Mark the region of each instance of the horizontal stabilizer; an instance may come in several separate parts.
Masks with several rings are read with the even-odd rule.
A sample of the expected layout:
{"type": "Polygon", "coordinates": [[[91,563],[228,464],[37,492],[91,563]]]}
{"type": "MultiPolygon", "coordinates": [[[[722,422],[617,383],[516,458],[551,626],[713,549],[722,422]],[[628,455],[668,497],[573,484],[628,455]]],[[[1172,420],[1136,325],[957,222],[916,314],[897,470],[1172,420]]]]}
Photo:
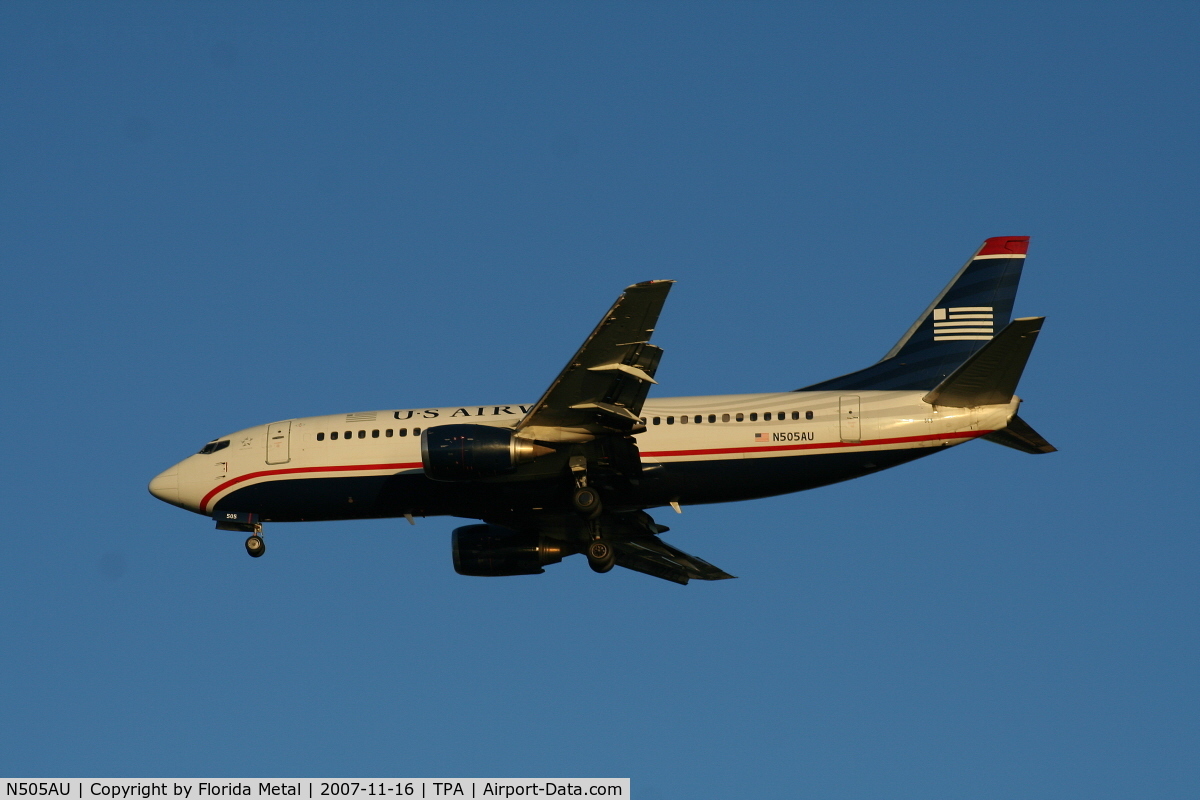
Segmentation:
{"type": "Polygon", "coordinates": [[[1037,454],[1056,452],[1057,448],[1052,445],[1023,420],[1018,416],[1014,415],[1006,428],[986,435],[982,437],[986,440],[1028,453],[1037,454]]]}
{"type": "Polygon", "coordinates": [[[934,389],[923,397],[924,401],[936,406],[953,407],[973,407],[985,405],[1007,404],[1011,401],[1045,317],[1032,317],[1015,319],[995,337],[972,355],[934,389]]]}

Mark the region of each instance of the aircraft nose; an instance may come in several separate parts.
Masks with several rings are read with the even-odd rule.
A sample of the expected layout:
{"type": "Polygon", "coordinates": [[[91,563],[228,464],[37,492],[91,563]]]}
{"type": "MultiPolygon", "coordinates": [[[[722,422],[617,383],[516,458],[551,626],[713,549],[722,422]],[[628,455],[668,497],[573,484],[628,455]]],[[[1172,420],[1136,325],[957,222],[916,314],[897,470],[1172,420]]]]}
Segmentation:
{"type": "Polygon", "coordinates": [[[178,465],[175,465],[153,478],[148,485],[149,492],[158,499],[173,505],[179,505],[178,465]]]}

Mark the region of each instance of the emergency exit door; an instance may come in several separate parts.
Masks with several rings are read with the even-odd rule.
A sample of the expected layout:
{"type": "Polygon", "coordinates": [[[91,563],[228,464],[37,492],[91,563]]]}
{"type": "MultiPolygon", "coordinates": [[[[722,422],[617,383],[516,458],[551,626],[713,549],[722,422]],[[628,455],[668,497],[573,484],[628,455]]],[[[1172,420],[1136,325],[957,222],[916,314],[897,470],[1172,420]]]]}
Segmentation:
{"type": "Polygon", "coordinates": [[[842,442],[861,442],[860,403],[860,396],[842,396],[839,400],[840,434],[842,442]]]}
{"type": "Polygon", "coordinates": [[[290,462],[290,430],[291,420],[274,423],[268,426],[266,451],[266,464],[280,464],[290,462]]]}

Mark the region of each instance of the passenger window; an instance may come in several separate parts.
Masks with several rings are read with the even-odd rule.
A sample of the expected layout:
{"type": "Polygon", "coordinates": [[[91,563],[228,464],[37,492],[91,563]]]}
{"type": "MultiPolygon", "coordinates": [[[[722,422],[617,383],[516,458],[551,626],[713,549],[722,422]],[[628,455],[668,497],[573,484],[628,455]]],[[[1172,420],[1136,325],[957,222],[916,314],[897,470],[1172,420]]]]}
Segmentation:
{"type": "Polygon", "coordinates": [[[698,424],[702,422],[703,418],[702,419],[702,415],[695,415],[694,420],[694,422],[698,424]]]}
{"type": "Polygon", "coordinates": [[[771,421],[772,417],[772,413],[770,412],[765,412],[763,416],[764,421],[771,421]]]}
{"type": "Polygon", "coordinates": [[[413,430],[413,435],[416,436],[420,435],[421,431],[421,428],[417,427],[416,426],[413,430]]]}
{"type": "Polygon", "coordinates": [[[647,422],[647,418],[639,418],[639,420],[640,424],[644,426],[647,422]]]}
{"type": "Polygon", "coordinates": [[[393,436],[393,430],[391,429],[386,429],[385,434],[385,436],[389,438],[393,436]]]}
{"type": "Polygon", "coordinates": [[[675,420],[674,416],[667,416],[666,419],[666,424],[670,425],[674,424],[675,420]]]}
{"type": "Polygon", "coordinates": [[[708,417],[708,422],[711,423],[715,423],[716,421],[716,415],[711,413],[708,417]]]}
{"type": "Polygon", "coordinates": [[[322,432],[318,432],[316,436],[316,440],[319,441],[323,441],[326,435],[322,432]]]}
{"type": "Polygon", "coordinates": [[[680,418],[680,424],[687,424],[689,421],[689,417],[685,415],[681,415],[680,418]]]}
{"type": "Polygon", "coordinates": [[[345,439],[349,439],[353,438],[353,431],[347,431],[343,434],[345,439]]]}
{"type": "Polygon", "coordinates": [[[753,412],[749,414],[749,420],[752,421],[757,421],[758,416],[756,412],[753,412]]]}
{"type": "Polygon", "coordinates": [[[661,424],[661,418],[659,417],[653,417],[652,422],[653,425],[657,425],[661,424]]]}
{"type": "Polygon", "coordinates": [[[358,438],[362,439],[366,437],[366,431],[361,429],[358,433],[358,438]]]}
{"type": "Polygon", "coordinates": [[[805,418],[808,420],[812,420],[814,416],[813,412],[810,410],[805,412],[805,418]]]}
{"type": "Polygon", "coordinates": [[[798,411],[792,411],[791,414],[791,418],[794,420],[798,420],[800,416],[798,411]]]}
{"type": "Polygon", "coordinates": [[[744,414],[740,412],[738,412],[735,417],[735,421],[740,422],[744,421],[744,414]]]}
{"type": "Polygon", "coordinates": [[[726,423],[730,421],[730,415],[727,413],[722,415],[722,422],[726,422],[726,423]]]}
{"type": "Polygon", "coordinates": [[[334,431],[330,433],[330,439],[333,440],[337,440],[340,434],[336,431],[334,431]]]}
{"type": "Polygon", "coordinates": [[[374,431],[373,429],[371,434],[372,438],[379,438],[380,434],[379,430],[375,429],[374,431]]]}
{"type": "Polygon", "coordinates": [[[405,437],[409,434],[407,428],[402,428],[398,430],[398,435],[401,437],[405,437]]]}

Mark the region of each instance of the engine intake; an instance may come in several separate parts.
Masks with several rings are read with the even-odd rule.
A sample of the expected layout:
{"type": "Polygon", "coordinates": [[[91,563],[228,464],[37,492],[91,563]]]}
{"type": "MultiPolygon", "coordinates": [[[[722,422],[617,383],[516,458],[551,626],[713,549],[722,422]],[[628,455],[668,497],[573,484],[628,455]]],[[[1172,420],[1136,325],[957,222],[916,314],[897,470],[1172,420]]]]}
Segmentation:
{"type": "Polygon", "coordinates": [[[466,481],[502,475],[514,471],[518,465],[555,451],[531,440],[520,438],[510,429],[470,424],[453,424],[426,428],[422,433],[421,447],[423,467],[428,478],[440,481],[466,481]]]}
{"type": "Polygon", "coordinates": [[[452,545],[454,568],[458,574],[485,577],[539,574],[544,572],[543,565],[559,563],[568,552],[564,552],[565,542],[536,533],[519,532],[502,526],[490,524],[475,524],[454,529],[452,536],[452,545]]]}

